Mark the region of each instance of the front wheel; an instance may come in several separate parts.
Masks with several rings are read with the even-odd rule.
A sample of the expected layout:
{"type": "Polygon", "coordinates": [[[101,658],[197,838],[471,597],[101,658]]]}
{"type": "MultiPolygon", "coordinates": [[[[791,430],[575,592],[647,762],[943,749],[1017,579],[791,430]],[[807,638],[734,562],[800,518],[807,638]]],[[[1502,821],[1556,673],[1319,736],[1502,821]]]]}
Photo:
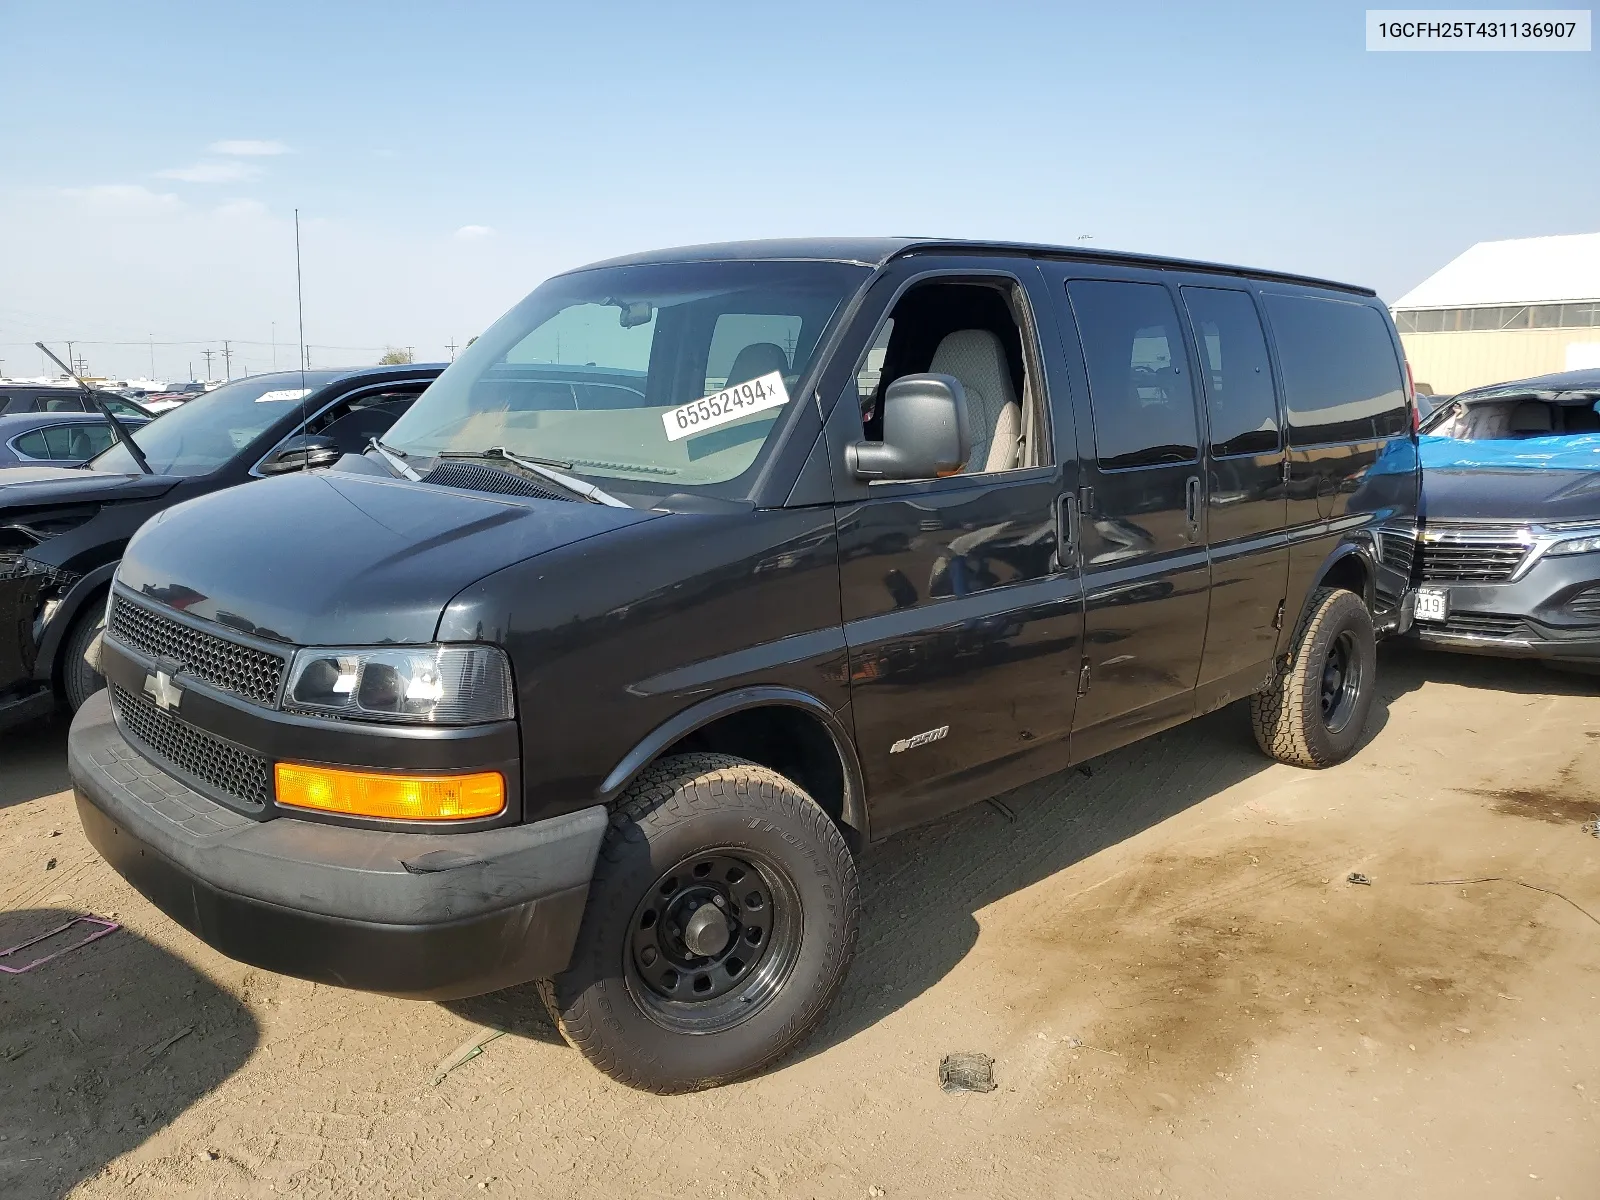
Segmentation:
{"type": "Polygon", "coordinates": [[[540,986],[547,1006],[568,1041],[606,1074],[633,1087],[660,1093],[693,1092],[757,1072],[801,1042],[820,1021],[841,986],[858,937],[859,899],[855,866],[842,835],[824,811],[798,785],[766,768],[732,756],[700,753],[667,758],[650,768],[619,803],[602,846],[573,960],[565,973],[540,986]]]}
{"type": "Polygon", "coordinates": [[[1359,744],[1373,700],[1376,678],[1376,650],[1371,616],[1360,597],[1346,589],[1322,588],[1315,592],[1286,665],[1280,665],[1269,685],[1251,698],[1252,726],[1258,745],[1266,754],[1284,763],[1312,769],[1326,768],[1348,759],[1359,744]]]}
{"type": "Polygon", "coordinates": [[[66,635],[62,649],[61,672],[61,687],[71,711],[75,713],[89,697],[106,686],[104,678],[86,659],[86,653],[95,636],[103,626],[103,604],[94,604],[81,615],[66,635]]]}

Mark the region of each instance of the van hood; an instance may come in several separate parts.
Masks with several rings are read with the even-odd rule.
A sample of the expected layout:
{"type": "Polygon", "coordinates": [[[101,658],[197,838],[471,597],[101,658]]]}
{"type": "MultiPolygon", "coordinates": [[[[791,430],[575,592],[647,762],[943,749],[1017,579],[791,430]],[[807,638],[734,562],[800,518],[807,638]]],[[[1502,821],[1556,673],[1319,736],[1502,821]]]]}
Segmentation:
{"type": "Polygon", "coordinates": [[[193,615],[258,636],[301,645],[361,645],[432,641],[443,608],[462,588],[508,565],[660,514],[586,503],[495,496],[336,470],[305,473],[254,482],[182,503],[151,519],[130,542],[117,575],[126,588],[193,615]]]}
{"type": "Polygon", "coordinates": [[[1480,520],[1513,523],[1565,522],[1600,519],[1600,473],[1590,470],[1470,467],[1454,469],[1429,468],[1423,471],[1423,514],[1425,520],[1480,520]]]}

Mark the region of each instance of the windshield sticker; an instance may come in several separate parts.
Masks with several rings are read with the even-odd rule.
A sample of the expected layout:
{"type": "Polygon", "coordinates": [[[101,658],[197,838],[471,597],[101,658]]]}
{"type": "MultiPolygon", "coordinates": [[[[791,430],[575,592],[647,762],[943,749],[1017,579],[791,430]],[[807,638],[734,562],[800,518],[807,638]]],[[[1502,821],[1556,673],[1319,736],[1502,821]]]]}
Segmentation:
{"type": "Polygon", "coordinates": [[[309,394],[312,389],[307,388],[303,389],[287,389],[267,391],[258,396],[254,402],[258,403],[269,403],[299,400],[309,394]]]}
{"type": "Polygon", "coordinates": [[[668,441],[677,441],[732,422],[757,412],[780,407],[788,403],[789,398],[781,372],[774,371],[665,412],[662,417],[668,441]]]}

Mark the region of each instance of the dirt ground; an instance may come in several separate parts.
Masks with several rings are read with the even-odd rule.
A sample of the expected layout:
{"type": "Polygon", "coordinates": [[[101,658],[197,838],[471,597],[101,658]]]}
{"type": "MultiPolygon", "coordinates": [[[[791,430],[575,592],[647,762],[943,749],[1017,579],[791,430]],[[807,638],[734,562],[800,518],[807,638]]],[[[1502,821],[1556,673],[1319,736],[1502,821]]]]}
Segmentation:
{"type": "Polygon", "coordinates": [[[760,1079],[699,1095],[664,1100],[614,1086],[559,1041],[529,988],[447,1006],[383,999],[274,976],[227,961],[167,921],[96,858],[79,833],[64,775],[61,726],[0,741],[0,949],[78,913],[113,915],[127,927],[25,975],[0,975],[0,1196],[458,1196],[686,1197],[1600,1197],[1600,920],[1600,880],[1600,842],[1580,830],[1600,809],[1600,680],[1388,648],[1368,746],[1348,765],[1311,774],[1261,760],[1237,706],[876,848],[863,861],[866,916],[861,947],[837,1010],[801,1053],[760,1079]],[[936,1084],[941,1055],[969,1049],[994,1056],[997,1091],[945,1095],[936,1084]],[[458,1047],[499,1029],[502,1035],[435,1084],[437,1066],[458,1047]]]}

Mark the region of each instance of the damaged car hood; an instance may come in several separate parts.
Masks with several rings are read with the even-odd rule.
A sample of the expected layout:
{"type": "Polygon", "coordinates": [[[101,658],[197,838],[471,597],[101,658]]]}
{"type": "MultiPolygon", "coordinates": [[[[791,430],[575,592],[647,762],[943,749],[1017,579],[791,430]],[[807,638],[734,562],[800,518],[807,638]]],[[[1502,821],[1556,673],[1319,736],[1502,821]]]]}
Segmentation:
{"type": "Polygon", "coordinates": [[[431,641],[444,606],[463,588],[494,571],[564,545],[658,516],[654,513],[579,502],[502,497],[335,470],[267,479],[179,504],[146,523],[129,544],[117,573],[120,584],[159,602],[254,635],[301,645],[357,645],[431,641]]]}
{"type": "Polygon", "coordinates": [[[80,501],[107,501],[125,499],[143,499],[165,494],[182,481],[178,477],[161,475],[117,474],[74,468],[40,467],[11,467],[0,471],[0,513],[22,506],[63,504],[80,501]]]}
{"type": "Polygon", "coordinates": [[[1425,520],[1475,520],[1517,522],[1566,522],[1600,519],[1600,471],[1544,468],[1484,467],[1431,467],[1424,470],[1422,510],[1425,520]]]}

